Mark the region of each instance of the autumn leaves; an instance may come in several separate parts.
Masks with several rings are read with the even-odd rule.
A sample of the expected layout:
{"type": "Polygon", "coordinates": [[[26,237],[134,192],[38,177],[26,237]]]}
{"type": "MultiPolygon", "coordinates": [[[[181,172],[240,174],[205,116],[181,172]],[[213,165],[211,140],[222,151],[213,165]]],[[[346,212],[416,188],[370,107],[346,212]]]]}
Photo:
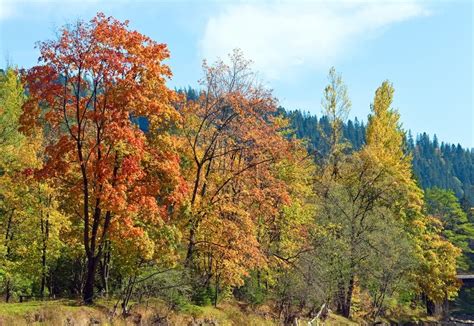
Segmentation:
{"type": "Polygon", "coordinates": [[[149,228],[158,228],[164,221],[168,221],[171,208],[181,202],[186,187],[180,173],[178,154],[166,126],[174,124],[179,117],[172,103],[177,97],[164,83],[171,75],[170,69],[161,63],[169,55],[165,45],[159,44],[136,32],[127,30],[127,24],[100,14],[88,23],[79,22],[71,28],[64,28],[57,40],[40,43],[39,47],[41,52],[40,65],[29,70],[24,78],[29,95],[22,112],[25,130],[40,121],[45,134],[46,147],[44,165],[38,173],[45,178],[51,178],[66,196],[64,208],[82,231],[75,235],[81,238],[87,259],[87,275],[84,287],[84,301],[89,303],[93,301],[96,269],[103,252],[105,243],[108,239],[119,242],[132,239],[130,251],[144,259],[151,259],[155,254],[154,230],[148,232],[149,228]],[[149,120],[153,129],[150,135],[146,135],[132,122],[131,117],[145,117],[149,120]]]}
{"type": "MultiPolygon", "coordinates": [[[[403,151],[403,133],[399,125],[399,116],[391,107],[394,89],[387,81],[377,90],[367,130],[367,144],[359,151],[352,150],[342,137],[341,127],[351,105],[340,76],[332,68],[322,104],[332,128],[323,132],[329,155],[307,152],[304,141],[295,139],[271,92],[260,84],[248,61],[237,50],[229,56],[229,62],[204,63],[200,90],[194,93],[174,92],[165,85],[172,71],[162,62],[170,56],[166,47],[129,28],[126,24],[100,14],[88,22],[80,22],[61,30],[57,39],[39,43],[40,63],[21,75],[27,96],[25,100],[17,75],[11,69],[7,74],[10,103],[3,104],[10,109],[1,115],[12,134],[1,137],[9,140],[28,139],[36,144],[31,151],[33,163],[23,162],[16,151],[10,153],[22,171],[30,171],[29,186],[36,184],[37,194],[28,199],[31,203],[20,202],[23,184],[14,182],[14,174],[5,170],[8,164],[2,160],[2,184],[13,184],[2,200],[2,215],[11,217],[1,228],[7,234],[6,247],[11,246],[11,232],[27,232],[26,225],[39,234],[42,241],[33,248],[43,263],[32,257],[30,262],[41,270],[41,294],[54,278],[53,266],[61,267],[59,255],[66,266],[79,266],[73,287],[87,305],[93,303],[99,289],[108,297],[110,272],[114,273],[114,283],[126,286],[120,295],[126,308],[138,279],[148,280],[161,269],[176,269],[191,289],[190,300],[200,303],[235,294],[258,293],[275,303],[275,310],[289,318],[312,310],[324,302],[346,316],[350,316],[354,292],[365,291],[370,297],[370,318],[375,320],[384,306],[386,296],[400,297],[408,293],[424,293],[435,301],[455,294],[458,285],[454,282],[456,248],[442,238],[436,224],[424,215],[422,194],[412,177],[410,160],[403,151]],[[134,122],[140,117],[150,125],[146,133],[134,122]],[[24,225],[18,211],[33,212],[24,225]]],[[[15,266],[22,262],[22,256],[12,254],[5,259],[15,266]]],[[[12,277],[8,282],[8,294],[14,281],[12,277]]],[[[52,284],[47,291],[56,293],[52,284]]]]}
{"type": "Polygon", "coordinates": [[[186,264],[205,280],[215,276],[217,289],[222,282],[228,285],[240,285],[248,271],[264,265],[267,259],[256,236],[257,230],[266,219],[277,219],[283,206],[289,202],[287,186],[279,177],[278,164],[284,159],[291,166],[291,154],[300,146],[282,135],[285,123],[276,115],[276,101],[266,89],[259,85],[247,62],[238,51],[233,54],[230,66],[220,62],[212,66],[204,65],[203,89],[196,100],[186,99],[167,88],[165,83],[172,73],[162,62],[169,55],[165,45],[157,43],[137,32],[128,30],[126,24],[100,14],[88,23],[82,22],[62,30],[58,39],[40,43],[40,65],[29,70],[24,77],[29,96],[23,107],[23,127],[26,131],[40,124],[45,136],[44,164],[37,172],[38,176],[52,180],[64,195],[63,208],[77,226],[75,236],[82,241],[88,263],[83,293],[85,303],[91,303],[94,297],[95,277],[106,241],[110,240],[116,248],[127,247],[121,253],[128,256],[131,263],[137,263],[144,260],[162,262],[176,244],[164,245],[160,230],[170,226],[183,237],[186,264]],[[150,133],[145,133],[132,122],[132,117],[144,117],[150,122],[150,133]]]}
{"type": "Polygon", "coordinates": [[[190,183],[189,216],[187,222],[189,230],[186,264],[198,272],[200,286],[207,287],[214,276],[216,290],[221,284],[235,286],[243,285],[243,277],[256,268],[264,268],[272,253],[264,250],[274,240],[268,237],[268,231],[280,234],[283,209],[290,201],[290,189],[292,180],[284,180],[281,174],[283,169],[299,164],[293,159],[302,155],[301,144],[284,137],[285,124],[277,114],[276,102],[269,92],[256,82],[256,77],[239,51],[235,51],[230,58],[230,65],[218,61],[214,66],[204,66],[206,75],[202,83],[203,90],[197,99],[189,100],[180,111],[184,122],[183,134],[185,139],[184,157],[189,166],[186,178],[190,183]]]}

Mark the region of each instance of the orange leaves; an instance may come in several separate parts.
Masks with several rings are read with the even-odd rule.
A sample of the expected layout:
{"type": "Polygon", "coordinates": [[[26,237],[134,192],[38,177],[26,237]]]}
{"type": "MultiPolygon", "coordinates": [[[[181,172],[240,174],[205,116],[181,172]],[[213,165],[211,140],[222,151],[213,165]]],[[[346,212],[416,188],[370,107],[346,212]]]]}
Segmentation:
{"type": "Polygon", "coordinates": [[[171,104],[176,98],[175,93],[167,88],[165,82],[171,75],[170,69],[161,62],[170,56],[166,45],[158,43],[136,31],[129,30],[127,24],[100,13],[89,22],[80,22],[61,29],[58,39],[39,43],[40,65],[32,68],[23,76],[31,96],[23,107],[22,126],[26,131],[41,122],[47,135],[46,163],[37,175],[54,179],[59,186],[68,190],[64,195],[71,213],[81,217],[84,230],[84,243],[86,250],[100,247],[107,236],[109,223],[124,223],[117,241],[124,237],[140,237],[143,231],[138,225],[143,222],[160,223],[168,218],[170,206],[178,204],[182,199],[186,188],[180,174],[179,160],[169,128],[178,120],[179,116],[171,104]],[[154,129],[147,136],[131,120],[138,117],[146,117],[153,125],[154,129]]]}
{"type": "MultiPolygon", "coordinates": [[[[297,146],[283,136],[284,121],[274,117],[277,113],[276,101],[271,92],[258,83],[256,74],[250,70],[250,62],[245,60],[237,50],[230,57],[230,65],[220,61],[211,66],[205,62],[203,66],[205,75],[201,82],[203,89],[196,100],[181,99],[177,104],[182,117],[184,138],[183,151],[189,190],[190,215],[187,224],[191,228],[188,240],[188,260],[198,265],[204,274],[217,276],[225,284],[236,286],[241,285],[243,279],[252,269],[265,268],[270,250],[269,246],[286,236],[281,228],[284,206],[291,203],[291,181],[281,178],[279,168],[290,162],[297,146]]],[[[289,232],[299,232],[299,224],[289,232]]]]}
{"type": "Polygon", "coordinates": [[[243,284],[243,277],[247,276],[250,271],[256,268],[264,266],[266,262],[263,253],[255,236],[256,232],[254,221],[252,216],[242,208],[237,207],[224,204],[220,206],[217,213],[209,216],[202,222],[200,235],[198,245],[200,257],[203,257],[202,268],[211,268],[208,273],[220,273],[222,280],[225,284],[236,286],[243,284]],[[212,267],[208,264],[213,261],[212,267]]]}

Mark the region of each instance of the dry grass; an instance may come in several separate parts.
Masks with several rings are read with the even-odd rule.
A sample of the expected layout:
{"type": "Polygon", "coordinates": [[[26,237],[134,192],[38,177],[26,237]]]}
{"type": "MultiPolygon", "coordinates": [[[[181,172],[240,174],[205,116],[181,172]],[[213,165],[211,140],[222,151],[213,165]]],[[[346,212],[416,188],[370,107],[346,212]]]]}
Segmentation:
{"type": "Polygon", "coordinates": [[[102,302],[93,306],[82,306],[73,301],[58,300],[58,301],[0,304],[0,326],[46,325],[57,326],[72,325],[76,326],[103,325],[126,326],[131,325],[157,325],[159,320],[166,320],[169,325],[190,325],[194,324],[205,325],[234,326],[233,325],[265,326],[278,325],[271,318],[247,311],[242,311],[237,304],[225,303],[216,308],[212,307],[201,307],[189,305],[179,312],[171,311],[161,302],[157,300],[144,304],[136,305],[132,308],[130,316],[125,318],[118,316],[111,318],[112,303],[108,302],[102,302]]]}
{"type": "MultiPolygon", "coordinates": [[[[155,299],[143,304],[133,306],[130,315],[125,318],[118,316],[111,318],[113,303],[105,301],[99,301],[95,306],[84,306],[72,300],[63,300],[40,302],[12,303],[8,304],[0,303],[0,326],[22,326],[27,325],[72,326],[107,325],[120,326],[143,325],[191,325],[248,326],[270,326],[279,325],[269,306],[262,305],[256,308],[234,302],[225,302],[216,307],[202,307],[191,305],[186,306],[179,312],[171,311],[164,302],[155,299]],[[159,321],[163,322],[166,320],[167,324],[160,324],[159,321]]],[[[323,324],[327,326],[355,326],[357,323],[336,315],[332,314],[323,324]]],[[[307,325],[307,320],[301,320],[299,325],[307,325]]]]}

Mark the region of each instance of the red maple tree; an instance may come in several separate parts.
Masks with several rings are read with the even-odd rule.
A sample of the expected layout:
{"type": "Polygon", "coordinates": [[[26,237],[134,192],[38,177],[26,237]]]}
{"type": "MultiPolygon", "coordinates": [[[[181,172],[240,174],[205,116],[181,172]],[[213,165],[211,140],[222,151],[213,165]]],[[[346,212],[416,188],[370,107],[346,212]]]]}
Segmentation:
{"type": "Polygon", "coordinates": [[[165,82],[171,75],[171,70],[161,62],[169,57],[169,52],[165,44],[160,44],[137,32],[129,30],[127,21],[123,23],[100,13],[89,22],[79,22],[61,29],[58,39],[39,43],[41,55],[39,59],[40,64],[30,69],[24,76],[29,94],[21,120],[24,130],[43,122],[49,141],[46,148],[45,166],[37,173],[42,177],[52,178],[63,190],[68,203],[67,209],[74,215],[81,231],[87,263],[87,271],[83,294],[84,302],[90,304],[93,300],[96,269],[107,238],[111,236],[111,223],[120,223],[131,228],[130,237],[141,233],[135,221],[142,218],[153,224],[165,220],[170,211],[170,207],[180,200],[185,189],[180,176],[179,158],[174,150],[173,141],[167,130],[180,118],[171,104],[176,95],[166,87],[165,82]],[[132,120],[143,116],[150,122],[150,133],[146,134],[132,120]]]}

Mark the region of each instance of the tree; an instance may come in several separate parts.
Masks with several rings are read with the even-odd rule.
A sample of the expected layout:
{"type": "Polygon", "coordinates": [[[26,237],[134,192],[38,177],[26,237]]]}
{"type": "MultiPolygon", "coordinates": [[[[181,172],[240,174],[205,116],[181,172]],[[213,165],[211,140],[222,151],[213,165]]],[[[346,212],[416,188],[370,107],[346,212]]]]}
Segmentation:
{"type": "MultiPolygon", "coordinates": [[[[343,161],[338,163],[338,178],[332,178],[332,168],[328,167],[324,175],[316,182],[316,193],[319,195],[317,221],[322,231],[315,237],[316,258],[321,260],[325,271],[320,277],[330,282],[325,286],[335,295],[336,310],[346,317],[350,316],[354,290],[358,279],[373,282],[378,282],[378,277],[384,277],[383,272],[389,268],[381,265],[381,275],[370,274],[366,273],[368,266],[380,264],[386,255],[394,257],[392,262],[394,266],[399,263],[399,257],[396,253],[398,244],[403,243],[405,236],[393,221],[399,218],[393,210],[393,203],[398,201],[400,196],[397,190],[393,187],[394,179],[384,168],[378,165],[362,152],[345,157],[343,161]]],[[[407,264],[391,271],[395,274],[407,269],[407,264]]],[[[394,277],[387,281],[391,287],[394,277]]]]}
{"type": "Polygon", "coordinates": [[[374,101],[371,107],[372,113],[368,119],[367,129],[366,133],[367,151],[371,153],[374,158],[394,171],[398,171],[399,176],[407,179],[411,178],[411,169],[410,157],[404,153],[404,133],[401,129],[400,122],[400,116],[398,112],[390,107],[393,100],[394,88],[388,81],[384,81],[380,87],[376,91],[374,101]]]}
{"type": "Polygon", "coordinates": [[[254,268],[261,267],[266,263],[258,241],[259,226],[266,217],[277,212],[279,205],[287,201],[287,191],[283,182],[278,180],[274,166],[284,158],[290,155],[293,144],[279,132],[285,127],[283,121],[277,115],[276,101],[268,90],[259,84],[255,74],[250,68],[250,62],[244,59],[240,51],[233,51],[228,65],[221,60],[210,66],[204,61],[204,77],[202,81],[203,89],[196,100],[188,99],[180,109],[184,122],[183,135],[186,143],[184,154],[190,191],[188,215],[185,222],[189,232],[187,239],[186,265],[202,275],[199,282],[207,286],[213,277],[215,284],[241,285],[244,277],[254,268]]]}
{"type": "MultiPolygon", "coordinates": [[[[459,146],[443,143],[437,147],[426,133],[419,134],[415,140],[408,130],[404,152],[411,154],[412,158],[413,174],[423,189],[435,187],[453,190],[458,198],[462,199],[465,211],[469,213],[470,207],[474,205],[474,174],[470,172],[474,169],[474,152],[459,146]]],[[[313,151],[317,148],[319,162],[328,155],[328,135],[330,131],[329,118],[324,115],[319,118],[300,111],[290,111],[281,109],[282,113],[290,120],[290,124],[295,128],[297,137],[301,139],[309,139],[308,147],[313,151]]],[[[361,149],[365,142],[365,125],[355,118],[353,124],[350,119],[342,125],[343,134],[345,139],[350,142],[351,148],[346,150],[348,152],[361,149]]]]}
{"type": "Polygon", "coordinates": [[[340,156],[349,144],[343,139],[343,127],[350,111],[351,103],[347,93],[347,88],[342,79],[341,75],[337,74],[335,68],[333,67],[329,70],[328,78],[329,82],[324,90],[322,102],[323,114],[328,118],[330,130],[325,131],[323,130],[320,131],[324,138],[329,150],[328,162],[333,165],[333,173],[337,175],[337,163],[340,158],[340,156]]]}
{"type": "Polygon", "coordinates": [[[0,275],[2,282],[2,289],[5,294],[5,301],[8,302],[16,289],[21,287],[28,281],[19,270],[21,261],[17,251],[18,247],[24,245],[18,238],[22,231],[22,223],[25,213],[22,197],[28,193],[28,187],[25,181],[26,177],[23,171],[29,168],[33,168],[38,165],[35,156],[35,144],[29,144],[25,138],[18,130],[22,104],[24,100],[23,87],[16,71],[10,67],[0,75],[0,150],[1,154],[0,159],[0,225],[2,234],[1,241],[0,275]]]}
{"type": "MultiPolygon", "coordinates": [[[[347,95],[347,90],[340,75],[336,74],[335,69],[331,68],[328,76],[329,82],[325,89],[322,104],[324,114],[328,117],[330,130],[320,132],[325,138],[329,148],[327,159],[323,162],[320,175],[316,178],[315,191],[318,197],[318,202],[320,209],[317,215],[317,223],[325,230],[337,229],[337,233],[327,232],[327,238],[331,245],[326,247],[331,249],[323,255],[332,275],[332,279],[336,284],[327,287],[332,291],[337,291],[336,297],[337,311],[347,317],[350,315],[350,311],[352,296],[357,269],[365,254],[360,245],[365,245],[365,242],[360,240],[365,238],[365,226],[363,222],[371,212],[380,195],[373,184],[381,177],[361,160],[358,155],[348,155],[345,151],[348,145],[343,138],[342,127],[349,112],[350,106],[350,101],[347,95]],[[366,194],[366,192],[377,192],[374,196],[358,195],[361,193],[366,194]],[[355,229],[358,224],[362,230],[355,229]]],[[[321,275],[323,279],[328,275],[321,275]]]]}
{"type": "MultiPolygon", "coordinates": [[[[274,200],[261,203],[255,213],[259,217],[258,222],[257,237],[258,241],[267,261],[267,266],[257,269],[249,283],[256,281],[255,287],[258,292],[274,299],[279,313],[283,315],[286,321],[298,316],[306,306],[310,306],[313,302],[308,296],[311,286],[304,282],[296,282],[306,280],[306,274],[301,276],[299,262],[305,254],[313,250],[310,235],[316,227],[314,223],[315,200],[313,190],[313,185],[316,168],[311,156],[307,154],[301,144],[296,143],[290,158],[281,161],[274,165],[273,170],[276,179],[273,183],[281,183],[279,192],[286,192],[288,197],[286,201],[274,200]],[[303,287],[296,289],[297,283],[303,287]],[[308,290],[299,292],[306,286],[308,290]]],[[[269,193],[276,190],[269,190],[265,182],[261,187],[263,191],[269,193]]]]}
{"type": "MultiPolygon", "coordinates": [[[[0,77],[0,144],[2,147],[3,151],[2,159],[6,159],[8,154],[12,155],[12,148],[7,146],[15,146],[23,137],[18,130],[19,118],[21,114],[21,107],[25,99],[23,85],[22,85],[17,72],[10,66],[5,72],[1,70],[0,77]]],[[[7,162],[3,162],[5,165],[7,162]]]]}
{"type": "Polygon", "coordinates": [[[59,207],[58,193],[52,186],[43,181],[41,182],[32,178],[29,181],[30,186],[28,195],[23,197],[23,201],[28,205],[28,214],[25,223],[25,230],[22,235],[25,243],[29,245],[29,250],[26,251],[26,255],[32,258],[25,257],[25,261],[32,261],[35,263],[31,265],[24,263],[24,268],[31,270],[40,270],[39,277],[39,289],[38,293],[40,297],[45,297],[47,288],[50,295],[53,293],[52,288],[52,280],[51,270],[65,246],[64,235],[69,230],[70,222],[68,218],[59,207]]]}
{"type": "Polygon", "coordinates": [[[404,134],[400,125],[398,112],[391,108],[395,88],[387,80],[377,89],[372,108],[372,113],[369,117],[366,136],[367,144],[362,153],[389,175],[392,181],[391,192],[396,196],[390,199],[390,209],[396,219],[402,223],[407,233],[412,240],[413,252],[418,263],[412,272],[419,291],[427,295],[428,299],[436,302],[453,297],[456,293],[459,285],[456,281],[455,261],[460,252],[455,246],[441,236],[442,229],[437,220],[423,214],[423,195],[413,178],[411,166],[411,156],[404,153],[404,134]]]}
{"type": "Polygon", "coordinates": [[[39,287],[39,295],[44,296],[49,267],[54,261],[62,242],[59,239],[59,233],[68,226],[64,217],[58,209],[55,193],[47,184],[39,182],[34,178],[32,173],[33,169],[41,167],[42,133],[36,129],[32,130],[29,138],[18,131],[20,126],[19,121],[22,105],[25,99],[23,87],[18,74],[14,69],[8,68],[6,72],[0,76],[0,119],[2,124],[0,134],[0,150],[3,154],[0,160],[0,227],[2,234],[2,248],[1,267],[3,288],[7,303],[18,290],[24,294],[31,293],[33,287],[39,287]]]}
{"type": "Polygon", "coordinates": [[[425,228],[421,237],[417,241],[418,250],[417,255],[419,266],[415,278],[418,284],[419,290],[426,297],[426,306],[428,314],[432,315],[436,313],[436,304],[441,304],[447,300],[451,300],[456,297],[460,286],[460,282],[456,277],[456,263],[458,258],[461,254],[461,250],[445,239],[441,235],[443,230],[442,223],[436,218],[428,216],[424,222],[425,228]]]}
{"type": "Polygon", "coordinates": [[[470,260],[469,255],[474,252],[470,247],[470,243],[471,239],[474,239],[474,226],[468,219],[453,191],[436,188],[427,189],[425,193],[425,205],[426,213],[439,219],[443,225],[443,230],[442,234],[452,243],[462,250],[463,254],[458,261],[458,268],[463,271],[468,271],[474,269],[474,262],[470,260]]]}
{"type": "MultiPolygon", "coordinates": [[[[430,268],[430,258],[437,260],[450,250],[456,255],[455,248],[448,242],[440,238],[439,229],[431,227],[431,220],[422,214],[423,199],[421,190],[417,186],[412,176],[410,156],[405,153],[404,134],[400,126],[398,113],[391,108],[394,90],[389,82],[384,82],[376,91],[372,110],[367,127],[366,144],[360,151],[349,154],[344,153],[344,147],[339,140],[330,152],[333,160],[323,166],[320,176],[316,180],[315,190],[318,197],[318,211],[316,220],[320,227],[319,237],[326,241],[315,238],[316,258],[321,260],[323,267],[319,277],[327,281],[326,292],[333,293],[337,311],[347,317],[351,314],[352,299],[356,288],[367,290],[371,297],[372,312],[370,318],[376,319],[384,305],[385,298],[393,294],[393,289],[400,283],[413,283],[412,275],[430,268]],[[432,251],[432,256],[420,256],[427,250],[421,242],[429,239],[436,249],[432,251]]],[[[451,260],[442,266],[442,273],[435,274],[437,288],[429,293],[433,295],[435,291],[451,291],[452,269],[451,260]]],[[[341,139],[335,134],[330,139],[341,139]]],[[[331,128],[333,135],[338,129],[331,128]]]]}
{"type": "Polygon", "coordinates": [[[46,178],[51,178],[62,191],[74,224],[82,231],[82,241],[87,261],[87,274],[83,292],[84,303],[93,303],[96,270],[107,240],[115,235],[114,224],[122,227],[120,234],[124,238],[142,235],[145,231],[139,225],[139,220],[158,224],[166,221],[170,210],[180,197],[179,193],[185,189],[180,186],[178,155],[174,152],[168,129],[179,117],[170,102],[175,98],[174,92],[166,88],[165,82],[171,75],[170,69],[161,62],[170,56],[166,47],[135,31],[127,30],[127,23],[99,14],[88,23],[80,21],[73,26],[61,28],[58,39],[39,43],[41,64],[28,70],[25,79],[30,96],[23,106],[22,125],[26,132],[33,126],[42,124],[47,133],[46,164],[37,174],[46,178]],[[135,117],[146,117],[150,122],[152,133],[146,135],[131,120],[135,117]]]}

